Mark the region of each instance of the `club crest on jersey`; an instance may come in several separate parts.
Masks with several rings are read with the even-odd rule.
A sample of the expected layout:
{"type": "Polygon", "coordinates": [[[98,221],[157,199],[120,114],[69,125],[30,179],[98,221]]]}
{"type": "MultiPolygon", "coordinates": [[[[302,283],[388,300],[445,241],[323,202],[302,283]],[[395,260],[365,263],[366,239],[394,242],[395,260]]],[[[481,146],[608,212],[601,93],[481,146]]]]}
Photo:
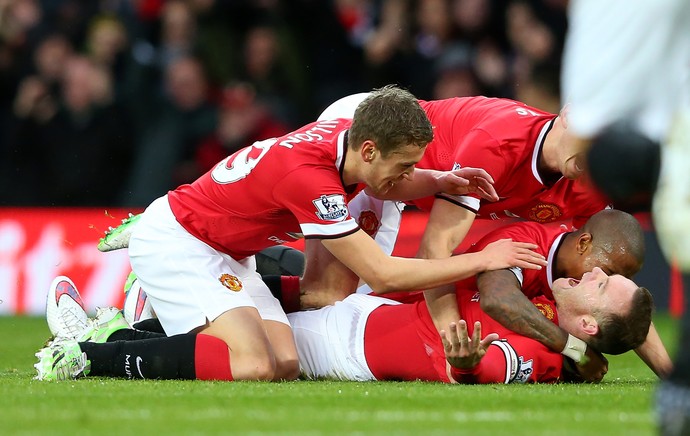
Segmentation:
{"type": "Polygon", "coordinates": [[[378,217],[373,210],[366,210],[361,212],[358,221],[360,228],[366,232],[370,236],[374,236],[378,230],[381,224],[378,217]]]}
{"type": "Polygon", "coordinates": [[[236,292],[240,291],[242,288],[242,284],[238,277],[225,273],[219,277],[220,283],[231,291],[236,292]]]}
{"type": "Polygon", "coordinates": [[[554,320],[555,314],[553,308],[549,305],[541,303],[535,303],[535,305],[546,318],[552,321],[554,320]]]}
{"type": "Polygon", "coordinates": [[[460,164],[456,162],[454,162],[452,169],[452,171],[458,170],[462,168],[460,164]]]}
{"type": "Polygon", "coordinates": [[[539,203],[531,208],[528,216],[529,220],[538,222],[542,223],[547,222],[551,222],[556,220],[563,214],[559,207],[553,204],[543,203],[539,203]]]}
{"type": "Polygon", "coordinates": [[[330,195],[321,195],[320,198],[313,200],[313,203],[317,209],[316,214],[320,219],[327,221],[343,221],[348,215],[348,211],[344,196],[340,194],[334,194],[330,195]]]}

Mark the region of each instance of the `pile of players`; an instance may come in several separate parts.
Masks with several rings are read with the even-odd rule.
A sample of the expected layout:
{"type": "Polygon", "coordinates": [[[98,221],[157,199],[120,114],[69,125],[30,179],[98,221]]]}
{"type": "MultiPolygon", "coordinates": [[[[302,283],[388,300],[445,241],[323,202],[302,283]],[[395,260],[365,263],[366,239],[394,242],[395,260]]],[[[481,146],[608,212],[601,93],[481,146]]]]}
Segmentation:
{"type": "Polygon", "coordinates": [[[225,159],[192,184],[180,186],[154,201],[141,215],[129,219],[101,240],[100,250],[127,247],[133,272],[128,283],[128,320],[118,308],[101,310],[89,320],[75,286],[67,277],[57,277],[48,294],[48,323],[56,339],[37,353],[37,379],[56,380],[93,376],[166,379],[232,380],[282,380],[329,377],[351,380],[422,380],[461,383],[600,381],[609,369],[604,353],[616,355],[633,349],[658,376],[665,377],[673,366],[651,320],[653,304],[650,292],[629,279],[642,268],[645,238],[634,216],[611,208],[603,194],[593,187],[582,172],[571,173],[573,155],[567,155],[567,113],[551,114],[513,100],[477,97],[424,101],[393,85],[369,93],[350,96],[329,107],[317,121],[284,136],[254,143],[225,159]],[[257,269],[256,254],[304,236],[304,263],[291,275],[262,275],[257,269]],[[430,212],[416,259],[391,256],[405,204],[430,212]],[[513,222],[489,233],[464,254],[454,254],[476,218],[513,222]]]}

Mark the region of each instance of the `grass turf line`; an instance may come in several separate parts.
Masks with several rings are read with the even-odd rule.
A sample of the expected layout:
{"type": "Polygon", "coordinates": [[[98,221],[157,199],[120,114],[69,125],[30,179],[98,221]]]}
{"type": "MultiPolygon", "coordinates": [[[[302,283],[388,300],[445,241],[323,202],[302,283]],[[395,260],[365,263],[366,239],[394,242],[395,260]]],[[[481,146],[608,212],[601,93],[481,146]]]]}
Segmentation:
{"type": "MultiPolygon", "coordinates": [[[[185,434],[253,433],[260,434],[331,434],[364,433],[408,434],[537,435],[599,434],[632,436],[656,434],[653,407],[656,378],[632,351],[621,356],[610,356],[610,370],[604,382],[597,385],[503,385],[465,386],[424,383],[375,382],[369,383],[323,381],[272,383],[253,382],[137,381],[97,378],[55,383],[33,381],[33,355],[49,334],[44,319],[23,317],[0,317],[0,434],[13,434],[185,434]]],[[[677,322],[666,316],[657,315],[655,322],[662,338],[672,353],[676,346],[677,322]]]]}

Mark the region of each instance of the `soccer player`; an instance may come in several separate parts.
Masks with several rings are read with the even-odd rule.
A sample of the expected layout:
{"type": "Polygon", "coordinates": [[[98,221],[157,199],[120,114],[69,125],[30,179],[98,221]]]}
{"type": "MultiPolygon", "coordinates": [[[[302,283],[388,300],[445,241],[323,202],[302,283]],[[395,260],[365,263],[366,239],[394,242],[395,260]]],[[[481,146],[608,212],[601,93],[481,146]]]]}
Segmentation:
{"type": "MultiPolygon", "coordinates": [[[[439,335],[423,300],[416,303],[400,304],[385,298],[356,294],[325,308],[288,314],[295,336],[302,374],[307,378],[327,377],[348,380],[416,380],[467,383],[506,383],[555,382],[564,379],[564,356],[549,349],[539,342],[512,332],[494,320],[481,309],[481,293],[466,280],[456,286],[457,306],[462,319],[451,324],[439,335]],[[481,331],[491,333],[482,339],[481,331]]],[[[610,353],[619,354],[639,346],[645,337],[651,321],[652,301],[650,292],[621,275],[609,275],[597,268],[583,275],[581,280],[561,278],[553,282],[552,291],[555,302],[542,296],[534,299],[535,310],[540,310],[549,321],[560,325],[582,340],[610,353]]]]}
{"type": "Polygon", "coordinates": [[[375,195],[409,198],[412,194],[454,191],[461,194],[482,186],[457,177],[484,178],[483,170],[439,174],[413,171],[433,135],[430,122],[412,94],[395,87],[385,87],[374,92],[359,105],[352,120],[330,120],[315,122],[282,137],[264,140],[236,152],[190,185],[183,185],[154,201],[139,218],[129,241],[129,257],[133,269],[168,337],[106,343],[56,341],[39,352],[38,379],[52,379],[87,373],[130,377],[241,380],[294,379],[298,374],[297,356],[287,317],[256,271],[253,255],[264,248],[298,237],[322,239],[325,248],[380,293],[439,285],[456,281],[488,269],[515,266],[540,268],[546,261],[530,249],[534,245],[502,240],[481,253],[435,261],[387,257],[349,214],[346,198],[361,183],[375,195]]]}

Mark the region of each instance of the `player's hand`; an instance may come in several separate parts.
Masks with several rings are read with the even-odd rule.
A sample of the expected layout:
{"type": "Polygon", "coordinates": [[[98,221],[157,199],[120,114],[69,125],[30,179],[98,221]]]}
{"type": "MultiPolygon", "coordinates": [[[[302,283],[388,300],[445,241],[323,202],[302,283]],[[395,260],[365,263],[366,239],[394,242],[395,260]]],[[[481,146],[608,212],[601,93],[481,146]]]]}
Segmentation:
{"type": "Polygon", "coordinates": [[[440,333],[447,361],[452,367],[462,369],[470,369],[477,365],[482,359],[491,343],[499,338],[498,334],[492,333],[481,339],[481,323],[477,320],[474,325],[474,329],[471,340],[468,334],[466,321],[461,320],[457,323],[450,323],[448,331],[441,330],[440,333]]]}
{"type": "Polygon", "coordinates": [[[481,197],[490,201],[497,201],[499,197],[493,185],[494,180],[484,169],[478,168],[466,167],[451,171],[442,173],[437,180],[439,192],[455,195],[464,195],[472,193],[479,195],[481,197]]]}
{"type": "Polygon", "coordinates": [[[520,242],[515,242],[510,239],[501,239],[487,245],[480,253],[486,256],[487,262],[486,270],[495,270],[516,267],[527,269],[540,269],[548,264],[545,257],[534,250],[539,247],[535,244],[520,242]]]}
{"type": "Polygon", "coordinates": [[[575,366],[581,378],[586,382],[596,383],[600,382],[608,371],[608,360],[599,352],[591,347],[587,347],[584,358],[578,363],[575,366]]]}

